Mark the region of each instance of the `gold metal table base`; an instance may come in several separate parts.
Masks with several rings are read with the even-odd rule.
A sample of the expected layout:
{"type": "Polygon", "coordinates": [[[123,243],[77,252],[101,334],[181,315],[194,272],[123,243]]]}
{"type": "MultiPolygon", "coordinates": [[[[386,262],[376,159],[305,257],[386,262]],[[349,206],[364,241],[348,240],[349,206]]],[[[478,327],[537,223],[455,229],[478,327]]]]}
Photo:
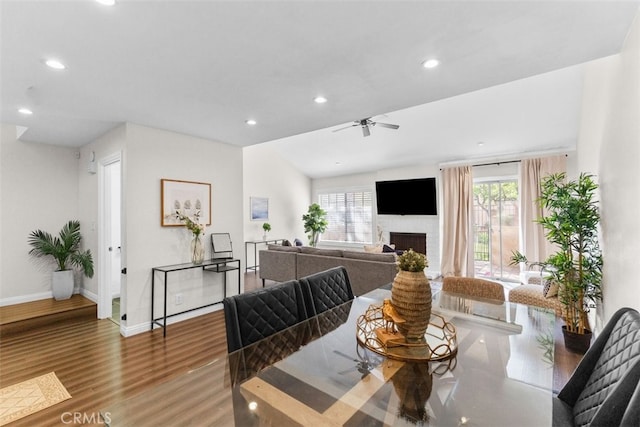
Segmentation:
{"type": "Polygon", "coordinates": [[[453,358],[457,353],[458,347],[455,327],[438,314],[432,313],[429,324],[422,341],[416,343],[406,342],[405,337],[395,330],[394,326],[389,324],[383,319],[382,305],[370,305],[366,312],[357,319],[357,329],[356,333],[358,341],[367,348],[378,354],[397,360],[416,362],[443,361],[453,358]]]}

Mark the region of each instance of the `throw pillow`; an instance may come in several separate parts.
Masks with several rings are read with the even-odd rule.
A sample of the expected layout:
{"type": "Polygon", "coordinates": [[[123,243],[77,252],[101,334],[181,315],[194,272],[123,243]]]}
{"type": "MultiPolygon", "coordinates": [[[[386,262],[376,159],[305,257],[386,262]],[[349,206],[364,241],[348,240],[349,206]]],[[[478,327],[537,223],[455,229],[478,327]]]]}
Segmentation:
{"type": "Polygon", "coordinates": [[[382,252],[385,253],[391,253],[389,252],[395,253],[395,249],[394,248],[390,246],[385,244],[384,246],[383,244],[382,252]]]}
{"type": "Polygon", "coordinates": [[[289,240],[285,239],[282,242],[282,246],[292,246],[289,240]]]}
{"type": "Polygon", "coordinates": [[[550,280],[545,280],[544,286],[543,289],[543,294],[545,298],[549,298],[556,297],[558,294],[559,286],[557,283],[553,282],[550,280]]]}

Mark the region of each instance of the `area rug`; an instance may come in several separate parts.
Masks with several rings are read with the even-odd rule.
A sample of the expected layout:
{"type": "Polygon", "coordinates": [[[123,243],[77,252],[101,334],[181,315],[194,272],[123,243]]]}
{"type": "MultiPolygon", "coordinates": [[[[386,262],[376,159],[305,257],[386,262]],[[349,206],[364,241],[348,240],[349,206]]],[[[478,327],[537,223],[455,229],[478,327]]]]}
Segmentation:
{"type": "Polygon", "coordinates": [[[0,389],[0,427],[9,423],[54,405],[67,399],[71,398],[71,396],[53,372],[0,389]]]}

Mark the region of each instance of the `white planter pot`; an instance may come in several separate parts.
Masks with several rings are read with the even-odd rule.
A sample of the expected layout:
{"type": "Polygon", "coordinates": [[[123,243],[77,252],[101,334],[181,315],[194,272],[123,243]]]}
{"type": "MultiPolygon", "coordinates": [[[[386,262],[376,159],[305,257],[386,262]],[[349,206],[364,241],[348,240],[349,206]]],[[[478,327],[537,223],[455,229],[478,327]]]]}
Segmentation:
{"type": "Polygon", "coordinates": [[[53,297],[57,300],[63,300],[68,299],[72,296],[74,288],[74,279],[73,270],[66,270],[62,271],[54,271],[52,275],[52,289],[53,297]]]}

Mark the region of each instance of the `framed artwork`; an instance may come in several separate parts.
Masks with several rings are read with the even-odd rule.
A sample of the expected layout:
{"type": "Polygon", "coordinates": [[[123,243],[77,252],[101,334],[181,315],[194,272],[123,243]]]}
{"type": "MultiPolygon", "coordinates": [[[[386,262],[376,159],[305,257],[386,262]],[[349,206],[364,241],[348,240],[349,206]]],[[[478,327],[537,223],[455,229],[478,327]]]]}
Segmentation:
{"type": "Polygon", "coordinates": [[[176,213],[178,211],[204,225],[211,225],[211,184],[207,183],[166,179],[161,179],[161,226],[184,226],[183,222],[177,218],[176,213]]]}
{"type": "Polygon", "coordinates": [[[268,198],[258,197],[250,197],[250,216],[251,220],[256,221],[265,221],[269,219],[269,213],[268,198]]]}

